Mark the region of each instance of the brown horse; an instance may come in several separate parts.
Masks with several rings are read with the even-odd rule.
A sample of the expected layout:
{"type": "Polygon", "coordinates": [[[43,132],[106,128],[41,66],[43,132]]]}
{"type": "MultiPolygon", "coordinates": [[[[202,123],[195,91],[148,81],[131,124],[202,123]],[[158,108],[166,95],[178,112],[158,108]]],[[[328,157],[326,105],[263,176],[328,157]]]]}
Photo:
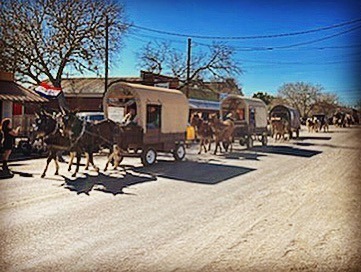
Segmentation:
{"type": "Polygon", "coordinates": [[[202,148],[203,147],[205,153],[211,149],[211,143],[213,139],[213,131],[211,127],[210,123],[200,118],[198,114],[194,114],[191,119],[191,124],[196,130],[196,134],[199,139],[200,143],[200,148],[198,154],[201,154],[202,148]],[[208,144],[208,150],[206,146],[206,145],[208,144]]]}
{"type": "Polygon", "coordinates": [[[288,133],[289,129],[288,128],[288,123],[287,121],[280,118],[273,118],[271,119],[272,137],[276,138],[275,139],[275,141],[283,139],[282,140],[286,139],[285,138],[285,134],[288,133]]]}
{"type": "Polygon", "coordinates": [[[222,144],[226,152],[227,152],[229,147],[231,152],[232,150],[233,137],[234,129],[234,122],[230,119],[224,120],[224,121],[218,118],[216,114],[212,114],[210,117],[210,122],[212,129],[214,133],[216,146],[215,149],[214,154],[216,154],[219,146],[220,152],[222,152],[221,146],[221,142],[222,144]]]}

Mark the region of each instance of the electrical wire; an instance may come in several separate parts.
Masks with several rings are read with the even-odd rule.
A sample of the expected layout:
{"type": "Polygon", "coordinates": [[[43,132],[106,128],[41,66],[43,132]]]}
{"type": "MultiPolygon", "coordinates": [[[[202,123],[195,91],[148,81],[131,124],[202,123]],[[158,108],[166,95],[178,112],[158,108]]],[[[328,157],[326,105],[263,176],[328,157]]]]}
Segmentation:
{"type": "MultiPolygon", "coordinates": [[[[361,25],[330,35],[317,39],[303,42],[299,43],[286,45],[282,46],[262,46],[258,47],[250,46],[246,46],[238,47],[233,45],[229,45],[233,50],[245,52],[250,51],[268,51],[284,49],[290,49],[301,46],[315,43],[333,38],[339,36],[352,32],[361,28],[361,25]]],[[[141,37],[145,38],[162,40],[170,42],[182,44],[184,45],[187,42],[159,37],[137,33],[130,33],[127,35],[131,35],[137,37],[141,37]]],[[[351,46],[320,47],[316,48],[321,50],[325,49],[338,48],[343,48],[360,47],[360,45],[349,45],[351,46]]],[[[213,45],[197,42],[192,42],[196,46],[201,46],[210,47],[213,45]]],[[[315,49],[314,47],[309,49],[315,49]]],[[[303,49],[305,48],[300,48],[303,49]]]]}
{"type": "MultiPolygon", "coordinates": [[[[311,44],[330,39],[339,36],[352,32],[361,28],[361,24],[357,26],[350,29],[335,33],[335,34],[330,35],[317,39],[303,42],[299,43],[286,45],[282,46],[273,46],[253,47],[245,47],[229,46],[236,51],[270,51],[280,49],[288,49],[299,46],[311,44]]],[[[195,42],[197,45],[209,47],[212,46],[209,44],[195,42]]]]}
{"type": "Polygon", "coordinates": [[[361,22],[361,18],[353,20],[337,24],[321,27],[314,29],[307,30],[295,32],[284,33],[264,35],[244,36],[212,36],[200,35],[186,34],[171,32],[160,30],[150,28],[136,25],[128,25],[131,27],[138,29],[156,33],[160,34],[180,37],[184,37],[201,39],[224,40],[234,40],[257,39],[265,39],[285,37],[296,36],[301,35],[318,32],[341,27],[361,22]]]}

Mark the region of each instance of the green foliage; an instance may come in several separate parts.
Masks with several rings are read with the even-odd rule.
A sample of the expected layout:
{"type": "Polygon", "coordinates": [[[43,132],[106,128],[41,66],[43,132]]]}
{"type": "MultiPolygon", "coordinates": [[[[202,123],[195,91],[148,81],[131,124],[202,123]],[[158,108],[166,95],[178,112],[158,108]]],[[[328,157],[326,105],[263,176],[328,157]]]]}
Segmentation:
{"type": "Polygon", "coordinates": [[[274,96],[269,94],[266,92],[256,92],[258,93],[254,93],[252,97],[255,98],[261,99],[261,100],[267,105],[271,104],[272,101],[275,97],[274,96]]]}

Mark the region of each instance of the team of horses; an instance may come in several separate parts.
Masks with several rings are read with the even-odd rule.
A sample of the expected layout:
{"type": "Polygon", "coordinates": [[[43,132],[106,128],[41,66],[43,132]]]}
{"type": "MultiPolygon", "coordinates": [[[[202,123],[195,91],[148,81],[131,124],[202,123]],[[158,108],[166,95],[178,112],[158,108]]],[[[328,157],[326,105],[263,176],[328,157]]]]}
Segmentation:
{"type": "MultiPolygon", "coordinates": [[[[91,123],[80,119],[74,112],[62,113],[50,113],[43,110],[36,115],[34,127],[34,136],[43,140],[47,147],[49,152],[46,165],[41,177],[45,177],[50,162],[54,160],[56,168],[55,175],[59,174],[59,170],[58,155],[65,151],[70,153],[68,171],[71,171],[72,165],[76,157],[76,169],[72,176],[76,176],[79,170],[81,156],[85,153],[86,159],[85,170],[88,170],[90,163],[95,171],[99,171],[99,167],[94,164],[93,154],[98,152],[104,148],[108,148],[110,151],[104,171],[108,169],[109,163],[113,161],[114,169],[118,167],[122,159],[122,143],[119,142],[119,133],[124,127],[108,119],[99,122],[91,123]]],[[[232,151],[233,136],[235,127],[234,121],[230,118],[225,120],[220,119],[216,114],[212,114],[205,120],[201,118],[199,114],[196,113],[191,116],[190,125],[195,128],[196,139],[199,141],[199,149],[198,154],[210,151],[212,143],[215,143],[214,155],[218,152],[223,152],[222,147],[225,152],[232,151]]],[[[277,141],[285,139],[285,135],[289,132],[289,124],[286,120],[279,118],[271,118],[270,125],[271,136],[277,141]]],[[[309,132],[328,131],[329,121],[327,118],[319,119],[314,117],[306,120],[306,125],[309,132]]],[[[332,121],[335,126],[349,126],[351,122],[349,115],[339,116],[334,114],[332,121]]]]}
{"type": "Polygon", "coordinates": [[[308,129],[308,132],[318,132],[322,131],[327,132],[329,131],[329,125],[333,125],[336,127],[350,127],[352,123],[354,125],[355,121],[352,115],[348,113],[344,113],[338,112],[328,119],[325,115],[321,118],[316,117],[318,116],[311,117],[306,120],[306,125],[308,129]]]}
{"type": "Polygon", "coordinates": [[[196,134],[196,138],[199,140],[200,146],[198,154],[201,154],[203,148],[205,152],[210,151],[212,142],[215,142],[215,147],[214,154],[217,154],[218,148],[221,153],[222,151],[222,146],[227,153],[228,150],[232,151],[233,134],[234,130],[234,124],[233,120],[229,119],[223,120],[219,119],[216,114],[211,114],[207,120],[202,119],[197,113],[192,115],[190,123],[195,129],[196,134]]]}
{"type": "MultiPolygon", "coordinates": [[[[42,110],[36,117],[34,127],[34,137],[41,137],[47,146],[49,153],[46,165],[41,177],[45,177],[49,165],[52,160],[54,160],[56,168],[55,174],[58,175],[59,171],[58,157],[62,152],[66,151],[70,153],[70,157],[68,169],[70,172],[75,156],[77,160],[76,165],[76,169],[73,175],[74,177],[78,173],[81,159],[81,155],[85,153],[87,160],[85,169],[87,170],[90,163],[97,172],[99,169],[94,163],[93,154],[97,152],[102,148],[108,148],[112,150],[110,158],[115,159],[120,157],[113,155],[113,152],[119,152],[119,148],[113,148],[114,145],[118,144],[114,136],[116,131],[120,129],[119,125],[108,119],[94,123],[90,123],[80,119],[75,113],[57,114],[52,114],[42,110]]],[[[116,160],[115,167],[118,164],[116,160]]]]}

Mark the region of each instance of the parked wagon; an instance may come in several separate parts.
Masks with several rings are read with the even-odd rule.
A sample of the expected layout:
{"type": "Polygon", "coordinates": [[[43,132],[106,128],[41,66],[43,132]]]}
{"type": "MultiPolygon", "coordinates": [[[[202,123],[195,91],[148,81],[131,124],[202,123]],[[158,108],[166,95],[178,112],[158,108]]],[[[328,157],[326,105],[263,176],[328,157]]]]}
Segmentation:
{"type": "Polygon", "coordinates": [[[292,138],[295,131],[297,139],[299,137],[299,133],[301,126],[301,121],[299,112],[295,109],[291,107],[284,105],[276,105],[270,110],[269,117],[271,121],[274,119],[280,119],[286,121],[287,126],[286,129],[286,133],[288,133],[290,138],[292,138]]]}
{"type": "Polygon", "coordinates": [[[121,123],[127,113],[132,109],[136,115],[135,122],[127,125],[120,126],[119,131],[114,132],[115,142],[120,146],[123,151],[122,156],[135,156],[140,157],[143,165],[151,165],[155,163],[158,152],[171,152],[176,160],[182,160],[185,156],[185,141],[189,107],[187,98],[183,93],[177,90],[120,82],[110,86],[103,99],[103,105],[105,116],[111,120],[121,123]]]}
{"type": "Polygon", "coordinates": [[[221,115],[224,120],[227,116],[230,117],[234,120],[235,126],[234,135],[234,139],[239,141],[241,145],[247,145],[247,148],[251,148],[253,146],[253,142],[256,140],[260,141],[263,145],[267,145],[267,138],[268,134],[267,129],[267,108],[265,104],[262,100],[254,98],[246,98],[242,96],[238,95],[229,95],[221,101],[221,115]]]}

